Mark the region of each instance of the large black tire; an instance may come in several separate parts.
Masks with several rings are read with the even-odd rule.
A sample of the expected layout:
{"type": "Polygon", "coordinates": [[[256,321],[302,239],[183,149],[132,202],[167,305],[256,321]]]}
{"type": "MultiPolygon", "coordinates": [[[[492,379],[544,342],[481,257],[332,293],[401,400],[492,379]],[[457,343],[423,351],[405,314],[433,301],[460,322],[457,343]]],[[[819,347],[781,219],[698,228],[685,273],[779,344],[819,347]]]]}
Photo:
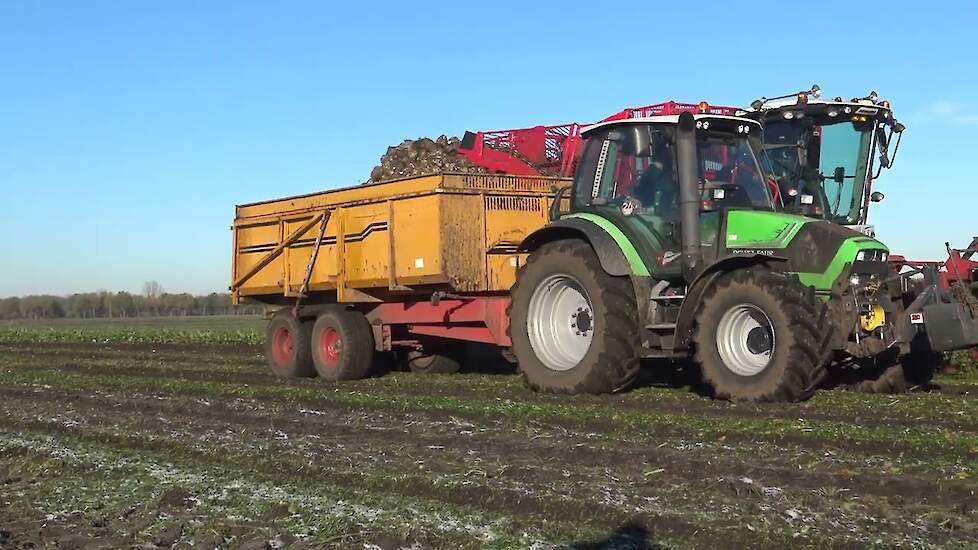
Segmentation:
{"type": "Polygon", "coordinates": [[[363,378],[367,376],[373,363],[375,348],[373,332],[365,316],[357,311],[337,309],[330,309],[320,313],[312,328],[311,341],[312,359],[319,376],[329,381],[352,380],[363,378]]]}
{"type": "Polygon", "coordinates": [[[465,350],[464,343],[438,340],[423,341],[423,349],[408,351],[405,355],[405,361],[408,368],[413,372],[421,374],[453,374],[461,370],[461,359],[464,355],[465,350]]]}
{"type": "Polygon", "coordinates": [[[901,358],[901,363],[906,383],[907,390],[926,389],[931,387],[933,378],[943,365],[944,361],[944,354],[921,350],[919,351],[913,351],[901,358]]]}
{"type": "Polygon", "coordinates": [[[310,338],[313,325],[312,321],[298,319],[293,316],[290,309],[282,309],[275,313],[266,328],[266,335],[264,345],[264,355],[274,375],[284,378],[315,377],[316,373],[311,354],[310,338]]]}
{"type": "Polygon", "coordinates": [[[407,355],[407,366],[412,372],[422,374],[450,374],[457,373],[461,368],[460,362],[452,356],[421,351],[409,351],[407,355]]]}
{"type": "Polygon", "coordinates": [[[509,333],[512,343],[512,350],[527,385],[536,391],[571,394],[583,393],[600,394],[621,391],[631,385],[638,375],[640,343],[639,323],[633,287],[629,278],[610,276],[604,271],[590,244],[579,240],[561,240],[545,244],[530,255],[527,262],[518,273],[516,284],[511,288],[510,321],[509,333]],[[546,307],[535,305],[536,315],[531,311],[531,302],[536,294],[538,305],[559,284],[566,284],[586,300],[587,306],[575,308],[566,318],[559,317],[567,326],[551,321],[545,331],[539,328],[548,319],[558,320],[558,316],[549,317],[540,314],[546,307]],[[585,338],[573,341],[575,353],[557,356],[564,362],[558,364],[553,353],[539,352],[534,347],[534,342],[543,349],[564,349],[557,342],[561,337],[548,338],[547,334],[558,334],[569,332],[568,338],[585,338]],[[531,323],[530,315],[537,316],[531,323]]]}
{"type": "Polygon", "coordinates": [[[793,277],[758,266],[720,276],[706,291],[697,312],[694,338],[696,362],[700,365],[705,381],[713,387],[716,397],[723,399],[753,401],[800,401],[811,396],[825,375],[830,338],[826,307],[811,290],[793,277]],[[739,353],[742,361],[731,359],[739,353]]]}
{"type": "Polygon", "coordinates": [[[908,388],[904,367],[894,352],[882,357],[877,358],[881,366],[860,368],[851,373],[849,377],[857,377],[858,381],[843,385],[843,389],[865,393],[888,394],[897,394],[906,392],[908,388]]]}
{"type": "Polygon", "coordinates": [[[876,359],[880,366],[874,368],[870,367],[859,369],[850,374],[850,378],[857,377],[857,381],[842,384],[844,389],[865,393],[896,394],[914,390],[925,390],[930,388],[932,379],[943,363],[943,355],[939,353],[933,353],[929,351],[913,351],[905,355],[898,357],[895,351],[876,359]]]}

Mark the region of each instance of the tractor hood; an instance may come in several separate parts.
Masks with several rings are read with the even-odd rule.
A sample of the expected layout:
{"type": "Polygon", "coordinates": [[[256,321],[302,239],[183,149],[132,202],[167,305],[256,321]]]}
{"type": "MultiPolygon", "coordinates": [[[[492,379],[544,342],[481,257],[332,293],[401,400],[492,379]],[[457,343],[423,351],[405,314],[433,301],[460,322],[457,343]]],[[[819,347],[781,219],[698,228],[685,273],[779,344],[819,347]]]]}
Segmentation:
{"type": "Polygon", "coordinates": [[[732,210],[727,214],[726,247],[729,254],[757,254],[778,256],[788,261],[788,270],[798,274],[802,281],[820,291],[828,291],[845,268],[850,265],[869,271],[885,270],[889,250],[886,246],[874,239],[848,228],[823,220],[818,220],[796,215],[775,212],[740,210],[732,210]]]}

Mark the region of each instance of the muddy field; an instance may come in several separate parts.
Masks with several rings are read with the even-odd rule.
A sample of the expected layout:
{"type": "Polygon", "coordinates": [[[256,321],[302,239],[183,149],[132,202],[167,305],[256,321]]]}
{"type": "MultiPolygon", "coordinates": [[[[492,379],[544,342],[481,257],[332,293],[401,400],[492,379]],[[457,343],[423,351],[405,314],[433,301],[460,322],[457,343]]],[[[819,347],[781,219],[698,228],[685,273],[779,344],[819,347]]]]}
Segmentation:
{"type": "Polygon", "coordinates": [[[554,398],[528,392],[515,374],[473,360],[466,374],[424,376],[392,371],[360,382],[333,385],[314,380],[280,382],[267,373],[256,347],[247,344],[115,343],[104,341],[0,342],[0,547],[133,547],[548,548],[556,544],[589,548],[704,547],[975,547],[978,538],[978,377],[944,377],[940,391],[893,396],[826,391],[804,404],[758,406],[710,401],[685,386],[649,384],[621,396],[554,398]]]}

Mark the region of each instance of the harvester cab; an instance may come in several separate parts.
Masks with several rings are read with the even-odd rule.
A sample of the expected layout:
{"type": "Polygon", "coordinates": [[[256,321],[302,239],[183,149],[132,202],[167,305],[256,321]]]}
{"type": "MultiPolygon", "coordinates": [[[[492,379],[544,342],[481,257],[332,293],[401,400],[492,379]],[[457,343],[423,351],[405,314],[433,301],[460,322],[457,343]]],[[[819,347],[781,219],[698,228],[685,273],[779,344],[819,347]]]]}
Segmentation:
{"type": "Polygon", "coordinates": [[[848,226],[872,237],[873,228],[867,224],[869,203],[881,201],[884,194],[871,190],[882,169],[892,167],[905,126],[895,119],[888,100],[879,100],[876,92],[846,101],[839,97],[828,99],[822,97],[820,88],[816,85],[809,90],[774,98],[761,98],[751,103],[751,110],[744,114],[764,124],[764,162],[782,190],[782,198],[786,210],[848,226]]]}
{"type": "Polygon", "coordinates": [[[832,222],[779,211],[777,197],[781,190],[768,175],[762,159],[761,125],[755,120],[734,116],[684,112],[680,115],[637,117],[606,121],[582,129],[582,152],[571,191],[571,210],[526,238],[519,248],[531,253],[511,291],[510,332],[514,353],[531,387],[558,392],[611,392],[626,386],[636,376],[640,357],[693,357],[718,396],[752,400],[798,400],[814,392],[833,354],[865,359],[908,344],[880,282],[887,274],[888,248],[874,239],[832,222]]]}

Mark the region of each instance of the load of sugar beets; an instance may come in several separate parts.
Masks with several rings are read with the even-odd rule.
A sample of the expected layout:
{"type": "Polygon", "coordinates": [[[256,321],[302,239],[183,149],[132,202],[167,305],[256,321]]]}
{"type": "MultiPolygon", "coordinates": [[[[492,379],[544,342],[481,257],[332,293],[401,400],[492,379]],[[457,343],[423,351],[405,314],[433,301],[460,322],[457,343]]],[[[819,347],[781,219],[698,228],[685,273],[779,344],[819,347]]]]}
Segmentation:
{"type": "Polygon", "coordinates": [[[445,172],[483,173],[488,171],[474,164],[458,152],[460,138],[442,135],[435,139],[424,137],[413,140],[406,140],[396,146],[391,146],[381,158],[380,164],[371,171],[368,183],[411,177],[434,173],[445,172]]]}

